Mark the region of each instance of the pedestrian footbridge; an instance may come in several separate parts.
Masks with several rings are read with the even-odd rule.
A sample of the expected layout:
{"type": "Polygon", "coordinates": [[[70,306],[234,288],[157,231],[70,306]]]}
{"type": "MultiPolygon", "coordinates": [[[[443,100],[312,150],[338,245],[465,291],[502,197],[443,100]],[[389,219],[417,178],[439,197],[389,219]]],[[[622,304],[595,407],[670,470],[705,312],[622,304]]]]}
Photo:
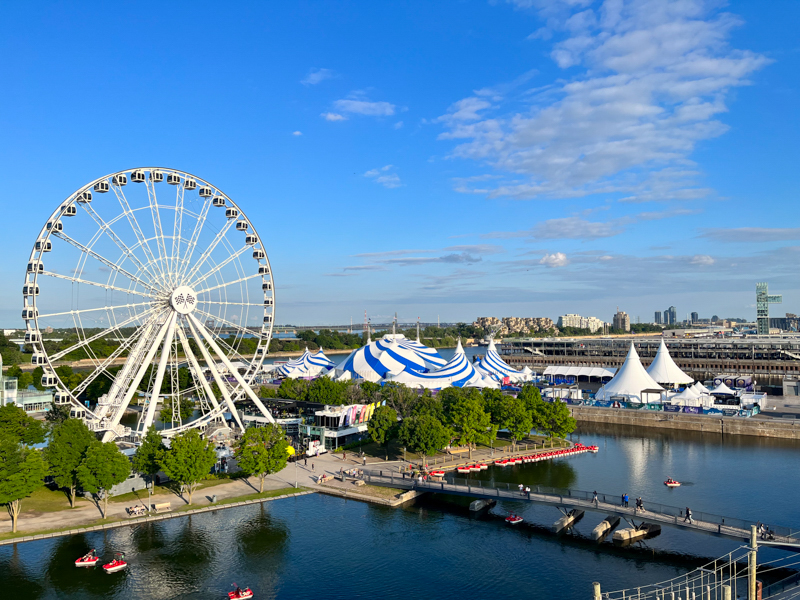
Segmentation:
{"type": "MultiPolygon", "coordinates": [[[[727,537],[742,541],[750,541],[751,527],[758,522],[711,514],[691,507],[691,519],[687,518],[685,509],[643,500],[644,511],[631,507],[621,506],[619,495],[599,493],[595,502],[593,492],[530,485],[530,494],[520,492],[516,484],[480,481],[473,479],[447,477],[444,481],[420,481],[404,473],[398,473],[387,470],[364,471],[363,480],[371,485],[488,499],[528,502],[553,506],[564,511],[575,509],[617,516],[630,522],[638,521],[665,525],[727,537]]],[[[759,546],[772,546],[800,553],[800,529],[770,525],[770,535],[758,540],[759,546]]]]}

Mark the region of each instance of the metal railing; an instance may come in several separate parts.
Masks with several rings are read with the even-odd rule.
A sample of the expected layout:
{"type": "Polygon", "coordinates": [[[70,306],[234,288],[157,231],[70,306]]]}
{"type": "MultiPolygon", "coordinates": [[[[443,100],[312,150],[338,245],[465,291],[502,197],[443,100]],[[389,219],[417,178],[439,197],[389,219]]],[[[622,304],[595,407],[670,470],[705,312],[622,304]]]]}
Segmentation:
{"type": "MultiPolygon", "coordinates": [[[[691,508],[691,519],[687,516],[684,508],[643,500],[644,512],[635,508],[633,498],[629,503],[629,507],[625,507],[620,495],[597,492],[597,503],[594,502],[594,492],[546,486],[529,486],[530,494],[520,491],[519,484],[450,477],[443,481],[426,480],[421,482],[406,473],[387,471],[365,471],[363,477],[367,483],[389,485],[400,487],[422,489],[442,493],[470,494],[516,500],[527,500],[557,504],[573,504],[577,507],[608,511],[634,518],[643,519],[658,517],[658,521],[683,525],[743,539],[749,538],[750,528],[757,521],[724,516],[691,508]]],[[[800,529],[769,525],[773,540],[800,544],[800,529]]]]}

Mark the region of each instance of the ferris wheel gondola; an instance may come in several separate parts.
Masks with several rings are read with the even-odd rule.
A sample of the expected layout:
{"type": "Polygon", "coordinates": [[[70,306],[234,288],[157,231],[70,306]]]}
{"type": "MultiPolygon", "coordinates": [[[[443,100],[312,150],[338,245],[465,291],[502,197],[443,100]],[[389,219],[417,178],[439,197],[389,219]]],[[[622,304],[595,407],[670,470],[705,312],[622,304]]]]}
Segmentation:
{"type": "Polygon", "coordinates": [[[223,423],[227,412],[239,427],[244,427],[236,402],[248,398],[263,418],[274,420],[252,389],[271,340],[276,299],[272,272],[262,238],[240,208],[217,187],[199,177],[169,168],[136,168],[107,175],[78,188],[49,216],[35,241],[25,272],[22,316],[26,324],[25,341],[33,346],[32,360],[43,369],[41,384],[54,389],[55,402],[72,405],[74,415],[82,416],[91,429],[102,434],[104,440],[142,436],[157,420],[157,408],[168,408],[169,421],[162,424],[162,435],[168,436],[192,427],[204,428],[223,423]],[[122,417],[131,404],[139,405],[136,426],[123,425],[122,417]],[[64,335],[60,342],[47,338],[49,327],[64,335]],[[58,368],[63,365],[76,365],[76,372],[58,368]]]}

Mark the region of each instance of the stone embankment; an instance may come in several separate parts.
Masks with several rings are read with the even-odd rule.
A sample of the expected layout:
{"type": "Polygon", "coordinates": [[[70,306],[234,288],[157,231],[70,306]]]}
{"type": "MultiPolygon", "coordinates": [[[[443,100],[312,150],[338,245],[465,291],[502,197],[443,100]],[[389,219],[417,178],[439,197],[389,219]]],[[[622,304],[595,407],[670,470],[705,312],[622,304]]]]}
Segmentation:
{"type": "Polygon", "coordinates": [[[729,435],[744,435],[790,439],[800,439],[800,420],[788,419],[723,417],[677,413],[652,412],[641,410],[618,409],[581,406],[571,406],[570,410],[573,417],[579,422],[588,422],[629,425],[644,427],[705,432],[729,435]]]}

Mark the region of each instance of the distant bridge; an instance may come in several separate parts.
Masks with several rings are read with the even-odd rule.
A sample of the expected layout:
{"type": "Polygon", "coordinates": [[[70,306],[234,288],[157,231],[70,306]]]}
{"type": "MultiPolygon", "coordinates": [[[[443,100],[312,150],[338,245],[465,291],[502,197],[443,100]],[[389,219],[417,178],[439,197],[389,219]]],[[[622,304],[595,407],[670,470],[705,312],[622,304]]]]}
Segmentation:
{"type": "MultiPolygon", "coordinates": [[[[451,478],[441,482],[427,481],[420,482],[403,473],[387,471],[364,471],[363,480],[371,485],[488,499],[528,502],[553,506],[560,509],[577,509],[621,517],[629,522],[637,521],[658,523],[684,529],[694,530],[744,541],[750,541],[751,527],[755,522],[692,510],[692,521],[687,520],[683,509],[653,502],[643,501],[645,511],[620,506],[620,495],[598,494],[598,503],[593,502],[593,492],[537,486],[528,486],[532,489],[529,495],[518,490],[516,484],[486,482],[478,480],[451,478]]],[[[759,546],[772,546],[800,553],[800,528],[791,528],[770,526],[771,539],[758,541],[759,546]]]]}
{"type": "MultiPolygon", "coordinates": [[[[355,334],[359,334],[363,333],[363,324],[359,323],[342,325],[275,325],[273,328],[273,333],[292,333],[300,331],[319,331],[324,329],[341,332],[350,332],[355,334]]],[[[388,323],[370,323],[370,327],[371,331],[382,331],[391,330],[394,324],[390,322],[388,323]]],[[[419,325],[421,329],[428,327],[438,327],[442,328],[456,326],[460,323],[434,323],[420,322],[419,325]]],[[[396,323],[396,329],[413,329],[417,327],[417,322],[410,323],[396,323]]],[[[243,328],[246,329],[254,335],[260,334],[261,326],[247,326],[243,328]]],[[[241,330],[241,328],[223,327],[219,331],[233,333],[241,330]]]]}

